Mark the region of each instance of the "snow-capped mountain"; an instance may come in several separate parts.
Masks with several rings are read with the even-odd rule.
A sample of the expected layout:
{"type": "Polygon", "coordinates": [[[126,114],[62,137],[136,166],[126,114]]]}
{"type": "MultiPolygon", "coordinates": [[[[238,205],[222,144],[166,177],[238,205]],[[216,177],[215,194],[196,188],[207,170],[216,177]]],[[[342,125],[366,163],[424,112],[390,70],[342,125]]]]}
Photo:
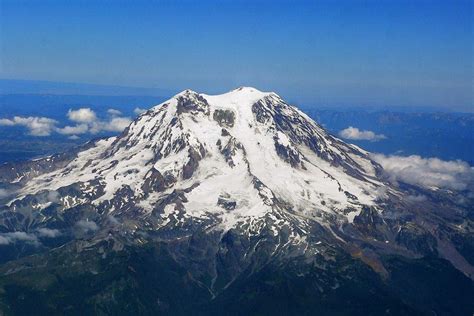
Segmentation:
{"type": "MultiPolygon", "coordinates": [[[[142,114],[119,136],[91,142],[73,152],[15,165],[4,165],[0,170],[1,185],[10,193],[0,211],[0,225],[3,237],[12,247],[20,232],[36,244],[23,251],[28,253],[51,249],[45,256],[67,256],[66,261],[83,256],[83,249],[91,249],[105,260],[116,253],[146,245],[165,245],[167,257],[187,273],[186,282],[207,292],[203,302],[215,301],[233,291],[228,288],[245,287],[244,276],[255,275],[269,267],[291,266],[292,277],[315,277],[313,267],[318,267],[317,286],[323,292],[330,288],[334,290],[354,277],[349,271],[360,264],[383,279],[390,278],[394,269],[386,256],[413,259],[432,256],[446,259],[468,279],[474,276],[470,253],[472,229],[469,211],[439,200],[441,195],[420,204],[407,198],[410,191],[422,189],[396,187],[385,181],[382,168],[362,149],[346,143],[331,135],[301,111],[287,103],[274,93],[261,92],[254,88],[242,87],[221,95],[208,95],[186,90],[142,114]],[[328,277],[330,269],[338,269],[340,273],[328,277]]],[[[13,262],[2,271],[21,271],[23,263],[13,262]]],[[[396,310],[403,311],[414,307],[400,301],[396,310]]],[[[174,299],[167,297],[169,307],[174,299]]]]}
{"type": "MultiPolygon", "coordinates": [[[[33,178],[22,188],[20,196],[11,203],[14,210],[22,197],[45,190],[54,191],[75,184],[79,184],[84,195],[73,200],[71,196],[63,198],[60,203],[66,208],[83,203],[91,203],[99,207],[104,206],[110,215],[126,212],[120,205],[109,204],[120,194],[124,201],[132,200],[142,214],[150,213],[160,200],[173,192],[182,191],[186,201],[182,206],[183,216],[198,219],[216,215],[225,230],[243,222],[273,215],[271,211],[284,205],[291,205],[286,211],[303,218],[308,217],[323,223],[334,218],[351,222],[364,206],[376,206],[377,192],[387,187],[376,176],[380,167],[362,150],[332,137],[303,113],[286,103],[276,94],[261,92],[253,88],[239,88],[228,93],[216,96],[203,95],[187,90],[143,114],[118,137],[99,141],[91,148],[82,152],[65,167],[33,178]]],[[[162,216],[165,224],[179,211],[176,204],[170,202],[162,216]]],[[[13,182],[21,182],[24,175],[20,174],[13,182]]],[[[38,205],[38,210],[49,205],[38,205]]]]}

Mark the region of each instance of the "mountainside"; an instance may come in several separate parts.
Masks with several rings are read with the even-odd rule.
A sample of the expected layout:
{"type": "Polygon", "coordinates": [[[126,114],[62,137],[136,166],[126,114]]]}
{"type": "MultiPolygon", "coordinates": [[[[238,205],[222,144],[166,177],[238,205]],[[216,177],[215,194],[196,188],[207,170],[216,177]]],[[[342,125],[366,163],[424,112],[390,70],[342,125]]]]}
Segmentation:
{"type": "Polygon", "coordinates": [[[187,90],[142,114],[119,136],[90,142],[74,151],[20,164],[4,164],[0,169],[0,230],[0,307],[7,314],[50,313],[141,314],[171,313],[232,314],[310,314],[318,312],[325,314],[471,314],[474,309],[474,267],[473,204],[457,205],[451,192],[388,183],[381,166],[371,159],[369,153],[332,136],[302,112],[284,102],[278,95],[243,87],[221,95],[211,96],[187,90]],[[430,197],[422,202],[412,197],[420,193],[430,197]]]}

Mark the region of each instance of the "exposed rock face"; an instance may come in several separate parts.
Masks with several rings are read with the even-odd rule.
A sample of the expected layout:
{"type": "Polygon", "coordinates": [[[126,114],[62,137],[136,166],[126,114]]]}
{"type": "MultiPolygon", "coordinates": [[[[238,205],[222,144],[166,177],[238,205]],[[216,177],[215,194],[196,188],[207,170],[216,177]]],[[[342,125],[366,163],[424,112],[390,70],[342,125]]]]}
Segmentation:
{"type": "Polygon", "coordinates": [[[235,116],[234,112],[230,110],[223,110],[217,109],[216,111],[215,109],[213,116],[214,120],[218,122],[220,126],[225,127],[230,127],[230,128],[234,126],[235,116]]]}
{"type": "MultiPolygon", "coordinates": [[[[464,312],[474,305],[460,293],[473,293],[472,242],[472,205],[463,207],[452,203],[450,192],[427,192],[437,197],[419,204],[406,200],[407,192],[384,181],[381,168],[364,150],[335,138],[295,107],[289,105],[277,95],[243,87],[222,95],[212,96],[187,90],[141,115],[119,136],[92,142],[76,151],[22,164],[0,167],[0,186],[12,191],[0,206],[0,254],[6,264],[0,267],[0,307],[7,306],[14,312],[25,312],[11,302],[11,294],[33,300],[40,293],[74,295],[69,284],[82,277],[94,289],[81,299],[85,304],[70,303],[87,313],[104,309],[108,313],[220,313],[222,306],[257,313],[284,312],[302,314],[312,311],[350,313],[344,306],[361,304],[353,314],[410,313],[440,311],[464,312]],[[450,288],[466,308],[450,305],[448,309],[432,300],[424,306],[411,295],[401,294],[403,279],[399,274],[426,271],[439,275],[442,288],[450,288]],[[40,284],[38,293],[18,286],[27,270],[40,284]],[[124,297],[130,303],[125,310],[116,297],[124,297]],[[72,272],[62,268],[64,262],[70,264],[72,272]],[[38,256],[11,261],[32,253],[38,256]],[[337,298],[349,304],[333,304],[337,298]],[[284,304],[274,303],[277,296],[284,304]],[[265,306],[254,310],[250,306],[265,306]]],[[[45,312],[56,312],[69,303],[45,301],[45,312]]],[[[427,282],[422,273],[416,273],[410,286],[417,287],[427,282]]],[[[439,294],[437,286],[424,288],[439,294]]]]}
{"type": "Polygon", "coordinates": [[[177,103],[176,109],[176,113],[179,115],[183,113],[198,114],[196,113],[201,112],[209,116],[209,105],[206,100],[201,96],[190,90],[186,90],[180,94],[176,99],[177,103]]]}
{"type": "Polygon", "coordinates": [[[220,196],[219,196],[217,204],[227,210],[234,210],[236,207],[237,203],[234,199],[233,200],[229,194],[224,194],[220,196]]]}

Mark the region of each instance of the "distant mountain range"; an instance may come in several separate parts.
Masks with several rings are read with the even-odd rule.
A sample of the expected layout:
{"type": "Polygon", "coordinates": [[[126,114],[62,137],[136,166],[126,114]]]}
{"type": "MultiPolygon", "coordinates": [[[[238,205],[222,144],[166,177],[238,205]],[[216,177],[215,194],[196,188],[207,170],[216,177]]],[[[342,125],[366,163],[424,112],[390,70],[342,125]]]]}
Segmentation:
{"type": "Polygon", "coordinates": [[[454,160],[458,159],[466,161],[474,166],[474,113],[419,112],[398,112],[386,110],[375,110],[361,109],[357,110],[347,109],[328,109],[304,108],[305,112],[335,135],[349,126],[355,126],[362,130],[369,130],[387,136],[382,140],[374,142],[354,139],[348,140],[370,151],[388,154],[411,155],[416,154],[425,157],[436,157],[446,160],[454,160]]]}

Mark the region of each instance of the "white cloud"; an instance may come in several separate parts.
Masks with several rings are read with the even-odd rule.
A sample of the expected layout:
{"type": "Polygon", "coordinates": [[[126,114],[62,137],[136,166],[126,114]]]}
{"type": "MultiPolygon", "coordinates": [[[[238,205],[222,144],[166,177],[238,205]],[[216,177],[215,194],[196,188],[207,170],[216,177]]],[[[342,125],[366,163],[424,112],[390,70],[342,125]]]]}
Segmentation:
{"type": "Polygon", "coordinates": [[[374,132],[370,131],[363,131],[351,126],[349,126],[349,127],[339,132],[339,136],[346,139],[355,140],[361,140],[378,141],[386,138],[386,136],[382,134],[375,134],[374,132]]]}
{"type": "Polygon", "coordinates": [[[140,108],[138,107],[134,109],[134,113],[137,115],[139,115],[147,111],[146,109],[140,108]]]}
{"type": "Polygon", "coordinates": [[[107,112],[109,115],[114,116],[121,116],[122,114],[122,112],[118,110],[114,109],[108,109],[107,112]]]}
{"type": "Polygon", "coordinates": [[[71,135],[73,136],[69,136],[68,139],[74,140],[78,140],[80,137],[76,135],[71,135]]]}
{"type": "Polygon", "coordinates": [[[56,124],[58,123],[56,120],[44,117],[26,117],[16,116],[12,119],[0,119],[0,125],[5,126],[24,126],[29,130],[29,134],[33,136],[49,136],[54,129],[56,124]]]}
{"type": "Polygon", "coordinates": [[[107,121],[103,121],[98,119],[94,111],[88,108],[83,108],[76,110],[69,110],[68,115],[69,119],[78,122],[83,122],[75,126],[67,126],[59,130],[58,132],[68,135],[77,135],[87,133],[96,134],[105,131],[114,132],[118,132],[122,131],[131,123],[131,119],[127,117],[121,117],[121,112],[114,109],[110,109],[106,112],[112,117],[107,121]]]}
{"type": "Polygon", "coordinates": [[[89,130],[89,126],[86,124],[79,124],[75,126],[66,126],[62,128],[58,128],[56,131],[61,134],[66,135],[73,135],[84,134],[88,132],[89,130]]]}
{"type": "Polygon", "coordinates": [[[467,163],[459,160],[453,161],[446,161],[436,158],[423,158],[417,155],[407,156],[387,156],[380,154],[375,154],[371,157],[380,164],[384,169],[390,181],[395,182],[399,181],[424,187],[435,188],[442,188],[456,190],[470,190],[474,189],[474,168],[467,163]]]}
{"type": "Polygon", "coordinates": [[[120,132],[124,130],[131,123],[131,119],[127,117],[114,117],[109,121],[99,121],[92,124],[91,124],[89,132],[93,134],[95,134],[103,131],[116,132],[120,132]]]}
{"type": "Polygon", "coordinates": [[[59,230],[55,229],[43,228],[41,228],[37,230],[38,237],[39,236],[45,238],[55,238],[61,235],[61,233],[59,230]]]}
{"type": "Polygon", "coordinates": [[[97,120],[97,117],[95,112],[89,108],[81,108],[77,110],[74,110],[70,109],[67,114],[69,119],[72,121],[80,123],[89,123],[93,122],[97,120]]]}

